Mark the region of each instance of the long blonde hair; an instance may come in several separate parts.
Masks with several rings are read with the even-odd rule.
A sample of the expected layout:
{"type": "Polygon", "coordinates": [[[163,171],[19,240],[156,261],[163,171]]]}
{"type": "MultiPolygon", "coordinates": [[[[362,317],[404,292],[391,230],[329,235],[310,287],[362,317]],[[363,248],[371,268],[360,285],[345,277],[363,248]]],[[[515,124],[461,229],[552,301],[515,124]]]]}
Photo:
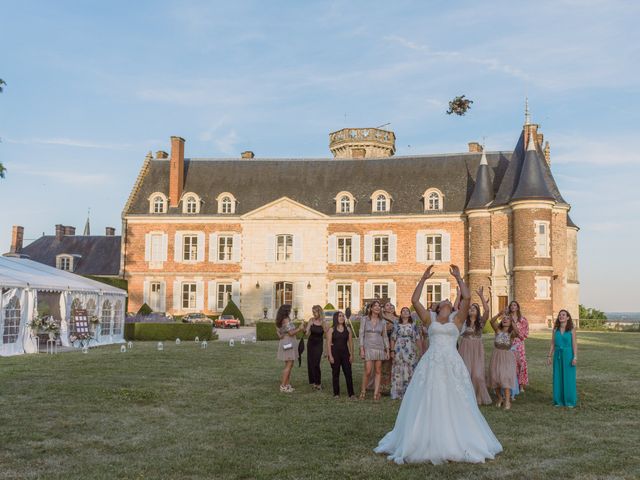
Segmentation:
{"type": "MultiPolygon", "coordinates": [[[[312,309],[312,313],[316,311],[318,311],[320,320],[324,321],[324,312],[323,308],[319,305],[313,305],[312,309]]],[[[315,316],[314,314],[314,318],[315,320],[315,316]]]]}

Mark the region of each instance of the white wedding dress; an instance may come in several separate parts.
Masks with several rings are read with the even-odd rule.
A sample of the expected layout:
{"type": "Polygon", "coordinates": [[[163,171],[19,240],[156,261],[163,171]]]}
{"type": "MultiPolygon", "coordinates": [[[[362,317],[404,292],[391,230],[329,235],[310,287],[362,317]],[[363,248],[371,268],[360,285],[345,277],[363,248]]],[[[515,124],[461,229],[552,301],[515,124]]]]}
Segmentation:
{"type": "Polygon", "coordinates": [[[459,331],[453,321],[454,312],[446,325],[432,320],[429,329],[429,348],[418,364],[402,401],[393,430],[386,434],[375,449],[375,453],[387,453],[389,459],[399,464],[428,462],[439,464],[447,461],[481,463],[501,452],[502,448],[477,406],[475,394],[468,371],[456,348],[459,331]]]}

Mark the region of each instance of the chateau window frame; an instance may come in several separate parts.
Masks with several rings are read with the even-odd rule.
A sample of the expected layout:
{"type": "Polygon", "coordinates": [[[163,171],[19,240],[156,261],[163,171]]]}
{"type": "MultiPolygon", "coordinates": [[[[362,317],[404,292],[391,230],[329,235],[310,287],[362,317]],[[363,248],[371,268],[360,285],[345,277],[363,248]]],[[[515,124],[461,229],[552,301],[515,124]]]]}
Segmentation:
{"type": "Polygon", "coordinates": [[[336,308],[339,310],[344,311],[348,308],[351,308],[353,296],[353,284],[350,282],[340,282],[336,284],[336,308]]]}
{"type": "Polygon", "coordinates": [[[279,234],[275,236],[275,261],[278,263],[287,263],[293,261],[294,239],[292,234],[279,234]]]}
{"type": "Polygon", "coordinates": [[[355,209],[355,198],[349,191],[343,191],[338,193],[334,199],[336,203],[336,214],[340,214],[344,215],[353,214],[355,209]]]}
{"type": "Polygon", "coordinates": [[[370,198],[372,203],[372,213],[382,214],[386,214],[390,213],[391,209],[392,198],[390,194],[383,190],[377,190],[372,194],[370,198]]]}
{"type": "Polygon", "coordinates": [[[552,300],[552,281],[551,277],[543,276],[535,276],[535,300],[552,300]]]}
{"type": "Polygon", "coordinates": [[[378,300],[390,299],[389,292],[389,282],[376,282],[372,284],[372,288],[373,298],[380,299],[378,300]]]}
{"type": "Polygon", "coordinates": [[[233,296],[233,282],[220,282],[216,284],[216,307],[217,311],[222,312],[226,307],[229,302],[233,296]]]}
{"type": "Polygon", "coordinates": [[[439,189],[435,188],[430,188],[425,191],[423,195],[424,209],[425,212],[438,212],[443,211],[444,207],[444,195],[439,189]]]}
{"type": "Polygon", "coordinates": [[[195,310],[197,307],[197,282],[181,282],[181,301],[180,303],[182,310],[195,310]]]}
{"type": "Polygon", "coordinates": [[[426,234],[425,237],[426,252],[425,253],[427,262],[442,262],[442,251],[443,239],[441,234],[426,234]]]}
{"type": "Polygon", "coordinates": [[[535,220],[534,222],[534,226],[535,258],[551,258],[551,242],[550,221],[535,220]]]}
{"type": "Polygon", "coordinates": [[[340,235],[336,237],[336,264],[349,264],[353,263],[353,237],[345,235],[340,235]]]}
{"type": "Polygon", "coordinates": [[[161,192],[154,192],[148,197],[149,203],[149,213],[154,214],[162,214],[167,213],[168,199],[166,195],[161,192]]]}
{"type": "Polygon", "coordinates": [[[237,202],[235,196],[229,192],[223,192],[217,196],[216,200],[218,205],[217,213],[223,215],[232,215],[236,213],[236,208],[237,202]]]}
{"type": "Polygon", "coordinates": [[[188,192],[183,195],[182,200],[182,214],[193,215],[200,213],[201,201],[200,197],[196,194],[192,192],[188,192]]]}
{"type": "Polygon", "coordinates": [[[233,262],[234,234],[222,234],[217,237],[217,258],[218,262],[223,263],[229,263],[233,262]]]}
{"type": "Polygon", "coordinates": [[[56,256],[56,268],[63,271],[72,272],[74,271],[74,259],[73,255],[65,254],[60,254],[56,256]]]}
{"type": "Polygon", "coordinates": [[[184,234],[182,237],[183,246],[182,255],[182,262],[194,262],[198,261],[198,234],[184,234]]]}
{"type": "Polygon", "coordinates": [[[390,235],[373,235],[372,240],[372,263],[388,263],[390,260],[390,235]]]}

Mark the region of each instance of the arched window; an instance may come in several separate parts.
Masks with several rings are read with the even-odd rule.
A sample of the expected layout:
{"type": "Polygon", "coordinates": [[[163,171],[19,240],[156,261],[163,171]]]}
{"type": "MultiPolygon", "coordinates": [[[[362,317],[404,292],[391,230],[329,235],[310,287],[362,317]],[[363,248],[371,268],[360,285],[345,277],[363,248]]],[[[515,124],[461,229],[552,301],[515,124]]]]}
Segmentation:
{"type": "Polygon", "coordinates": [[[443,196],[441,192],[437,189],[431,188],[426,191],[423,196],[424,200],[424,205],[425,211],[438,211],[443,210],[443,196]]]}
{"type": "Polygon", "coordinates": [[[152,194],[149,198],[150,204],[150,213],[159,214],[166,213],[167,209],[167,199],[165,195],[159,192],[157,192],[152,194]]]}
{"type": "Polygon", "coordinates": [[[104,300],[102,308],[101,323],[101,336],[109,336],[113,333],[111,332],[112,326],[112,308],[111,304],[108,300],[104,300]]]}
{"type": "Polygon", "coordinates": [[[372,206],[372,212],[377,213],[385,213],[390,211],[391,203],[391,197],[386,191],[382,190],[378,190],[372,194],[371,198],[372,206]]]}
{"type": "Polygon", "coordinates": [[[2,343],[5,344],[16,343],[18,336],[20,327],[21,311],[21,306],[18,297],[14,296],[6,305],[4,309],[4,325],[2,333],[2,343]]]}
{"type": "Polygon", "coordinates": [[[351,193],[344,191],[338,193],[334,199],[336,202],[336,213],[341,214],[349,214],[354,212],[355,203],[355,199],[351,193]]]}
{"type": "Polygon", "coordinates": [[[124,322],[123,313],[122,303],[119,299],[115,304],[114,310],[113,321],[113,335],[118,336],[122,335],[123,331],[123,320],[124,322]]]}
{"type": "Polygon", "coordinates": [[[231,199],[227,196],[225,196],[221,201],[222,212],[221,213],[227,214],[232,213],[232,203],[231,199]]]}
{"type": "Polygon", "coordinates": [[[376,201],[376,211],[381,212],[383,212],[387,210],[387,199],[385,195],[381,194],[377,196],[376,201]]]}
{"type": "Polygon", "coordinates": [[[196,214],[200,212],[200,198],[194,193],[188,193],[183,196],[183,213],[188,214],[196,214]]]}
{"type": "Polygon", "coordinates": [[[236,208],[236,199],[231,193],[225,192],[220,194],[217,198],[218,206],[218,214],[235,214],[236,208]]]}

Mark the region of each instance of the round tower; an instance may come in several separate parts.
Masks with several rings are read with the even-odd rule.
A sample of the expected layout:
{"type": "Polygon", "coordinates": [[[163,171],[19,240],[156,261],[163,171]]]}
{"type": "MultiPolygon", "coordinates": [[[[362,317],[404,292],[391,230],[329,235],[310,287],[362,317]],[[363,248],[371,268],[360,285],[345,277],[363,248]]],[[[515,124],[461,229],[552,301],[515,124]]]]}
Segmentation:
{"type": "Polygon", "coordinates": [[[392,156],[395,152],[395,136],[394,132],[375,128],[346,128],[329,134],[330,144],[330,149],[335,159],[352,159],[383,158],[392,156]]]}

